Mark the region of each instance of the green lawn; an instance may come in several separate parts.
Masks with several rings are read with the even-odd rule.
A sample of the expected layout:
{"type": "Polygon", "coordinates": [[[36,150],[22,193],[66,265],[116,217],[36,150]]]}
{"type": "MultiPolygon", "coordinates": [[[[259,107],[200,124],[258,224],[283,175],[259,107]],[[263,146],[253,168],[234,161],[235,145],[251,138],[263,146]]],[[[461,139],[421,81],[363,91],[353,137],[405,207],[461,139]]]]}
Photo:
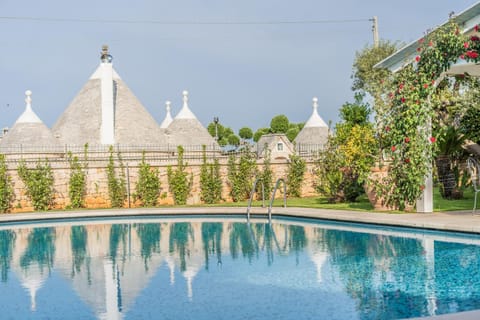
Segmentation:
{"type": "MultiPolygon", "coordinates": [[[[371,211],[373,208],[365,196],[360,197],[359,202],[334,204],[328,203],[327,197],[315,196],[317,197],[293,198],[287,198],[287,207],[296,207],[319,208],[337,210],[371,211]]],[[[464,199],[458,200],[447,200],[442,198],[437,187],[434,190],[434,212],[444,211],[467,210],[473,210],[474,193],[472,189],[468,188],[464,193],[464,199]]],[[[224,203],[212,205],[207,206],[243,207],[246,207],[248,203],[246,200],[241,202],[233,203],[224,203]]],[[[283,205],[283,199],[278,199],[274,201],[274,206],[278,207],[283,205]]],[[[251,207],[261,207],[261,201],[254,201],[251,207]]],[[[266,206],[269,206],[269,200],[265,200],[266,206]]]]}

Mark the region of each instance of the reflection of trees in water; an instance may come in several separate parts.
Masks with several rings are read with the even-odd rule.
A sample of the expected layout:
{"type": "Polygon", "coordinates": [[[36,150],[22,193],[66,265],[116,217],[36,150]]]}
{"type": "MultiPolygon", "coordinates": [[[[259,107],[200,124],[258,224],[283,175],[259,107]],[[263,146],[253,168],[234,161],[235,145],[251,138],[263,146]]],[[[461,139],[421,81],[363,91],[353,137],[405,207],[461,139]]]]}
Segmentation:
{"type": "Polygon", "coordinates": [[[70,235],[72,255],[73,259],[72,272],[72,277],[75,273],[79,273],[81,270],[81,268],[84,263],[87,256],[87,240],[88,234],[85,226],[72,226],[70,235]]]}
{"type": "Polygon", "coordinates": [[[158,253],[160,250],[161,226],[159,223],[148,223],[144,224],[136,224],[136,231],[140,239],[141,243],[141,255],[144,260],[145,270],[148,270],[148,262],[154,252],[158,253]]]}
{"type": "Polygon", "coordinates": [[[288,227],[289,233],[289,248],[295,252],[296,254],[296,262],[298,265],[299,261],[299,253],[303,251],[303,250],[307,244],[307,238],[305,232],[305,230],[303,226],[297,226],[291,225],[288,227]]]}
{"type": "Polygon", "coordinates": [[[117,262],[117,254],[121,243],[122,245],[123,253],[121,257],[121,261],[125,261],[126,257],[127,239],[128,234],[130,229],[130,225],[126,224],[115,224],[111,226],[110,235],[110,256],[112,260],[114,267],[117,262]]]}
{"type": "Polygon", "coordinates": [[[245,256],[251,262],[256,251],[255,241],[253,232],[249,224],[241,223],[233,223],[229,238],[230,246],[230,251],[233,259],[238,258],[240,250],[244,258],[245,256]]]}
{"type": "Polygon", "coordinates": [[[325,235],[326,242],[330,254],[332,266],[336,267],[347,291],[350,296],[357,300],[357,308],[362,319],[373,319],[382,318],[391,319],[422,315],[426,307],[425,296],[413,296],[408,292],[422,292],[423,288],[414,288],[418,285],[424,286],[426,279],[426,270],[423,247],[420,241],[413,239],[331,230],[326,230],[325,235]]]}
{"type": "Polygon", "coordinates": [[[1,278],[2,282],[6,282],[8,277],[8,272],[10,268],[10,264],[12,259],[12,254],[14,246],[14,243],[16,236],[15,232],[12,230],[2,230],[0,233],[0,258],[1,278]]]}
{"type": "Polygon", "coordinates": [[[221,247],[221,240],[223,229],[223,223],[215,223],[203,222],[202,225],[202,237],[203,245],[205,256],[205,269],[208,270],[209,268],[209,258],[210,254],[216,254],[217,258],[217,264],[222,262],[221,257],[222,252],[221,247]]]}
{"type": "Polygon", "coordinates": [[[180,271],[186,271],[186,255],[191,253],[187,251],[187,245],[189,236],[193,238],[193,234],[191,224],[186,222],[184,223],[173,223],[170,227],[169,252],[172,253],[176,251],[178,252],[180,260],[180,271]]]}
{"type": "Polygon", "coordinates": [[[28,244],[26,249],[24,253],[20,259],[20,267],[27,269],[34,262],[38,263],[39,267],[42,272],[44,267],[47,267],[49,271],[53,268],[54,257],[55,251],[55,228],[34,228],[32,232],[28,235],[28,244]]]}
{"type": "Polygon", "coordinates": [[[273,263],[274,257],[274,248],[276,244],[274,231],[271,224],[265,224],[264,227],[264,245],[262,249],[266,250],[267,258],[267,263],[269,266],[273,263]]]}

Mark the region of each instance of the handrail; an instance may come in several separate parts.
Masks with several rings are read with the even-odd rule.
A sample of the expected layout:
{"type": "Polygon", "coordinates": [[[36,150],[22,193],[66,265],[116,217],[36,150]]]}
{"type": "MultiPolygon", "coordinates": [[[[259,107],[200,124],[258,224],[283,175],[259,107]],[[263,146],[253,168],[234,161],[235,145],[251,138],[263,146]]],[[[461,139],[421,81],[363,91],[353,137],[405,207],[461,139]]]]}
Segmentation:
{"type": "Polygon", "coordinates": [[[254,182],[253,186],[251,190],[249,201],[247,209],[247,221],[251,220],[250,219],[250,211],[253,198],[254,194],[255,194],[256,188],[258,181],[261,181],[262,189],[262,207],[265,207],[265,190],[264,183],[261,178],[257,178],[254,182]]]}
{"type": "Polygon", "coordinates": [[[284,190],[284,208],[286,208],[287,207],[286,202],[286,183],[284,179],[282,178],[278,178],[275,184],[275,186],[272,195],[268,210],[268,216],[270,223],[271,221],[271,214],[273,202],[274,201],[276,192],[280,182],[283,182],[284,190]]]}

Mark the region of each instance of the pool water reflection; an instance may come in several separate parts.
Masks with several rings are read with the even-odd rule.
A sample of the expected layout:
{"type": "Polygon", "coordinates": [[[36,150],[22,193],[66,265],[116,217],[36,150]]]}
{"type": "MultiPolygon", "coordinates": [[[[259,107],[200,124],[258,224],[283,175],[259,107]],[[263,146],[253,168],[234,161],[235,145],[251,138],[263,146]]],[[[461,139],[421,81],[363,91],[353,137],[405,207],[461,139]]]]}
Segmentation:
{"type": "Polygon", "coordinates": [[[344,224],[316,223],[305,221],[276,221],[271,225],[262,222],[247,224],[238,219],[203,219],[195,218],[159,219],[113,222],[58,222],[48,225],[3,227],[0,231],[0,254],[2,318],[55,319],[243,319],[251,318],[272,319],[397,319],[480,309],[480,239],[441,233],[374,229],[344,224]]]}

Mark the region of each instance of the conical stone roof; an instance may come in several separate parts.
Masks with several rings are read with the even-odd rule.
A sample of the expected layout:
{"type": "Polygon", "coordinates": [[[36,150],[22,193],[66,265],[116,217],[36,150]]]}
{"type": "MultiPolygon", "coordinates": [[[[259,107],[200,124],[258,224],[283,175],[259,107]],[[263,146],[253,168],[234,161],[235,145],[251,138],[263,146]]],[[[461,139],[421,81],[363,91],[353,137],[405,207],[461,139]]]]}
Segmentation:
{"type": "Polygon", "coordinates": [[[170,101],[166,101],[166,115],[160,126],[161,129],[166,129],[172,123],[173,119],[171,115],[171,103],[170,101]]]}
{"type": "Polygon", "coordinates": [[[105,50],[102,55],[102,63],[93,74],[52,128],[53,133],[64,144],[82,145],[86,143],[93,144],[105,144],[102,139],[102,118],[102,111],[104,107],[105,99],[110,100],[113,106],[111,124],[114,131],[112,140],[106,144],[144,145],[149,144],[165,144],[166,140],[157,123],[132,92],[111,65],[111,56],[105,50]],[[111,68],[111,78],[105,78],[103,68],[106,66],[111,68]],[[113,90],[105,90],[105,84],[102,88],[102,81],[112,82],[106,84],[113,90]],[[111,97],[102,97],[102,92],[111,97]]]}
{"type": "Polygon", "coordinates": [[[322,145],[326,143],[328,138],[328,126],[324,121],[319,115],[317,110],[318,108],[318,100],[315,96],[313,99],[313,110],[312,114],[305,124],[303,128],[296,137],[294,141],[298,146],[298,144],[311,145],[322,145]]]}
{"type": "Polygon", "coordinates": [[[183,90],[183,107],[166,130],[168,145],[183,146],[202,145],[218,147],[218,145],[212,136],[208,133],[207,129],[203,126],[190,109],[188,105],[188,92],[183,90]]]}
{"type": "Polygon", "coordinates": [[[40,119],[33,110],[31,106],[31,90],[25,91],[26,97],[25,101],[26,105],[25,111],[19,117],[12,128],[8,132],[0,141],[0,146],[3,147],[19,145],[30,146],[41,146],[56,145],[57,141],[50,130],[40,119]]]}

